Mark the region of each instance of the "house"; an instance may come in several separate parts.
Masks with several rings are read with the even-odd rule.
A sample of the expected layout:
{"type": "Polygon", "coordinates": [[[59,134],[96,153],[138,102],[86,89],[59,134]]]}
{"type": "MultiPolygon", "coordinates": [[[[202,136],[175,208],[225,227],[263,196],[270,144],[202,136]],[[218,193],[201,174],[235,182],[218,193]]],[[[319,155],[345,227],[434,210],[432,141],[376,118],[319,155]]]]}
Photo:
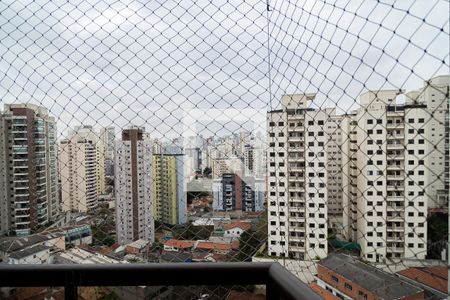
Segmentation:
{"type": "Polygon", "coordinates": [[[92,243],[92,233],[90,225],[86,224],[80,224],[76,225],[73,225],[47,230],[46,233],[57,234],[63,234],[65,238],[66,247],[70,246],[91,245],[92,243]]]}
{"type": "Polygon", "coordinates": [[[195,247],[198,251],[199,250],[216,254],[229,254],[231,251],[236,250],[239,248],[239,242],[237,241],[230,243],[216,243],[209,241],[198,241],[195,247]]]}
{"type": "Polygon", "coordinates": [[[164,251],[177,251],[175,252],[184,251],[190,251],[194,246],[196,242],[197,241],[186,240],[182,240],[172,239],[164,243],[164,251]]]}
{"type": "Polygon", "coordinates": [[[383,299],[387,300],[392,299],[413,300],[425,299],[425,294],[423,289],[413,285],[395,276],[360,261],[348,255],[334,253],[318,262],[317,267],[317,276],[316,274],[317,285],[323,289],[342,299],[383,299]]]}
{"type": "MultiPolygon", "coordinates": [[[[6,237],[0,240],[0,261],[9,262],[9,257],[14,256],[10,263],[16,262],[18,258],[19,260],[24,259],[22,256],[29,252],[38,251],[38,249],[43,249],[43,247],[39,248],[35,246],[46,246],[49,250],[50,254],[56,252],[65,250],[65,243],[64,234],[60,233],[43,233],[39,234],[36,234],[23,237],[6,237]],[[30,248],[34,249],[29,251],[23,251],[30,248]],[[19,253],[16,255],[12,255],[16,252],[19,253]]],[[[38,263],[38,260],[31,259],[28,257],[28,261],[33,261],[33,263],[38,263]]],[[[47,258],[44,258],[43,261],[47,261],[47,258]]]]}
{"type": "Polygon", "coordinates": [[[8,264],[48,264],[52,263],[50,252],[50,247],[43,245],[33,245],[35,246],[28,247],[14,252],[9,255],[8,260],[8,264]]]}
{"type": "Polygon", "coordinates": [[[224,233],[223,237],[235,237],[239,238],[243,232],[251,229],[252,227],[251,223],[247,222],[246,222],[239,221],[228,224],[224,224],[223,227],[224,233]]]}
{"type": "Polygon", "coordinates": [[[128,254],[134,254],[147,253],[149,249],[150,245],[150,242],[146,240],[140,239],[139,239],[135,241],[127,245],[126,244],[125,251],[128,254]]]}

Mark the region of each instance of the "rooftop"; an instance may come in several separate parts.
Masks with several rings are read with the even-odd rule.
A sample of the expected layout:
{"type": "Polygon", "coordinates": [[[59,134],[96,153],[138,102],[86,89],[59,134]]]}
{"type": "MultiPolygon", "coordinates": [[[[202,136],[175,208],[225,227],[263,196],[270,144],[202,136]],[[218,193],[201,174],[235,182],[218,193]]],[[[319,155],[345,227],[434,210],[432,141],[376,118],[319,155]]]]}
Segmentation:
{"type": "Polygon", "coordinates": [[[43,245],[36,245],[31,247],[30,247],[16,251],[10,254],[9,257],[15,259],[20,259],[45,251],[50,249],[50,247],[43,245]]]}
{"type": "Polygon", "coordinates": [[[0,251],[3,252],[10,253],[41,243],[63,236],[65,234],[59,233],[48,233],[44,234],[36,234],[24,237],[7,237],[0,240],[0,251]]]}
{"type": "Polygon", "coordinates": [[[127,245],[127,246],[139,249],[141,249],[145,247],[149,244],[149,241],[143,239],[139,239],[135,241],[134,241],[127,245]]]}
{"type": "Polygon", "coordinates": [[[160,257],[162,261],[171,262],[186,262],[192,260],[192,254],[188,253],[180,252],[172,252],[168,251],[170,252],[164,252],[160,257]]]}
{"type": "Polygon", "coordinates": [[[389,274],[349,256],[341,254],[330,254],[329,256],[321,260],[318,264],[337,273],[343,277],[357,284],[365,289],[374,293],[384,299],[396,299],[404,297],[408,295],[413,295],[424,291],[402,280],[395,276],[389,274]]]}
{"type": "Polygon", "coordinates": [[[186,240],[182,240],[172,239],[164,243],[164,245],[169,247],[180,248],[184,249],[191,248],[195,245],[196,241],[186,240]]]}
{"type": "Polygon", "coordinates": [[[86,264],[115,264],[128,263],[108,256],[78,248],[73,248],[57,254],[57,261],[60,263],[86,264]]]}
{"type": "Polygon", "coordinates": [[[435,289],[445,293],[447,293],[448,281],[448,267],[433,267],[431,268],[410,268],[397,273],[401,275],[409,278],[413,280],[435,289]]]}
{"type": "Polygon", "coordinates": [[[235,222],[228,224],[224,224],[223,227],[224,230],[229,230],[235,228],[239,228],[245,231],[248,230],[250,230],[252,226],[251,227],[251,223],[246,222],[242,222],[238,221],[239,222],[235,222]]]}
{"type": "Polygon", "coordinates": [[[239,242],[237,241],[230,243],[216,243],[208,241],[199,241],[196,246],[197,249],[206,250],[227,250],[238,249],[239,247],[239,242]]]}

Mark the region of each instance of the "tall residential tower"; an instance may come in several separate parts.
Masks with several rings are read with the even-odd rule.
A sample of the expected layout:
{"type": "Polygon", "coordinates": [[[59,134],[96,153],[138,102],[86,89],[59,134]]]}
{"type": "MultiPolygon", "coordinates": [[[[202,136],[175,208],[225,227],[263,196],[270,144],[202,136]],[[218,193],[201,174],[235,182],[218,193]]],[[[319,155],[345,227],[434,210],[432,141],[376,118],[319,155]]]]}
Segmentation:
{"type": "Polygon", "coordinates": [[[116,223],[117,241],[122,245],[139,239],[143,239],[154,242],[154,227],[152,189],[153,185],[152,170],[152,142],[148,139],[144,138],[144,128],[133,128],[122,130],[122,141],[115,141],[115,150],[114,157],[116,209],[116,223]]]}
{"type": "Polygon", "coordinates": [[[0,233],[13,233],[17,235],[26,235],[45,226],[59,217],[60,206],[58,186],[56,136],[56,124],[54,118],[49,116],[46,108],[30,104],[6,104],[4,112],[0,114],[0,233]]]}

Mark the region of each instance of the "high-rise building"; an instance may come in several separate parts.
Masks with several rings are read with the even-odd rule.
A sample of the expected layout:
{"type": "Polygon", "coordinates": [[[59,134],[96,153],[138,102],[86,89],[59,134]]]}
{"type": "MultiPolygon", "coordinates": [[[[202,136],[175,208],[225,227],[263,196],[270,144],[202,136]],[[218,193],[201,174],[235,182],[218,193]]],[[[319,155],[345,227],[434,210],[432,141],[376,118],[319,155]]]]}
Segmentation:
{"type": "Polygon", "coordinates": [[[343,117],[338,115],[330,115],[324,128],[325,134],[328,139],[325,144],[325,149],[327,157],[326,170],[327,168],[327,179],[328,199],[327,197],[328,214],[331,218],[336,217],[341,218],[342,212],[342,151],[341,149],[343,141],[341,126],[343,117]]]}
{"type": "Polygon", "coordinates": [[[244,166],[241,159],[235,156],[234,157],[224,158],[214,159],[212,162],[212,174],[213,179],[221,179],[223,175],[223,174],[230,173],[242,172],[244,166]]]}
{"type": "Polygon", "coordinates": [[[104,168],[105,170],[105,176],[113,176],[114,174],[114,148],[115,132],[115,128],[111,126],[109,127],[105,127],[101,128],[100,133],[100,139],[102,142],[104,146],[104,155],[103,153],[105,164],[104,168]]]}
{"type": "Polygon", "coordinates": [[[153,185],[154,219],[162,223],[174,225],[177,224],[183,224],[187,222],[187,206],[186,191],[184,177],[184,159],[183,154],[174,154],[163,153],[153,155],[153,185]]]}
{"type": "Polygon", "coordinates": [[[265,183],[263,179],[250,176],[243,177],[238,173],[224,173],[221,178],[213,180],[213,209],[216,211],[239,211],[256,212],[264,210],[264,189],[265,183]]]}
{"type": "Polygon", "coordinates": [[[252,135],[249,139],[250,141],[242,147],[244,167],[244,172],[246,176],[262,177],[266,175],[266,146],[262,137],[258,136],[254,136],[252,135]]]}
{"type": "Polygon", "coordinates": [[[356,179],[358,175],[357,162],[357,123],[356,112],[351,112],[343,117],[341,124],[342,140],[341,149],[342,175],[341,173],[342,183],[342,219],[343,231],[342,233],[345,239],[351,242],[356,242],[357,224],[356,225],[357,215],[357,188],[356,179]]]}
{"type": "Polygon", "coordinates": [[[57,166],[56,126],[55,119],[49,116],[46,108],[30,104],[6,104],[4,112],[0,114],[0,233],[12,233],[18,235],[26,235],[47,225],[49,221],[57,220],[60,212],[57,166]]]}
{"type": "Polygon", "coordinates": [[[426,123],[425,129],[426,151],[427,154],[425,158],[426,165],[430,170],[427,175],[426,193],[429,198],[428,205],[429,208],[448,209],[449,195],[450,195],[448,182],[449,170],[449,150],[448,146],[449,136],[449,121],[448,116],[449,112],[450,90],[450,75],[435,77],[425,82],[423,88],[416,92],[418,97],[413,100],[421,105],[426,104],[429,117],[429,122],[426,123]]]}
{"type": "Polygon", "coordinates": [[[99,145],[98,138],[93,130],[92,126],[79,126],[72,134],[69,138],[61,141],[59,149],[59,162],[61,186],[62,208],[65,211],[80,212],[89,212],[93,210],[97,207],[98,203],[99,186],[101,181],[99,171],[101,163],[101,156],[102,149],[99,145]]]}
{"type": "Polygon", "coordinates": [[[369,91],[360,96],[360,109],[354,114],[345,116],[342,125],[342,132],[348,137],[343,144],[343,182],[344,236],[355,241],[361,246],[361,254],[367,261],[381,261],[385,259],[425,258],[427,250],[427,219],[428,208],[442,207],[448,200],[448,188],[445,184],[446,171],[445,164],[449,155],[445,151],[445,134],[448,130],[445,119],[448,108],[448,99],[450,76],[439,76],[426,82],[423,89],[407,93],[405,103],[398,103],[400,90],[369,91]]]}
{"type": "Polygon", "coordinates": [[[152,189],[153,185],[152,170],[152,151],[153,147],[150,139],[144,138],[144,128],[133,128],[122,130],[122,140],[115,142],[114,162],[115,182],[116,212],[116,224],[117,240],[121,245],[126,244],[139,239],[143,239],[154,242],[153,192],[152,189]]]}
{"type": "Polygon", "coordinates": [[[268,212],[269,254],[275,256],[281,256],[305,260],[325,257],[328,251],[327,240],[327,228],[329,189],[328,180],[332,179],[332,183],[336,183],[336,178],[329,176],[327,164],[333,160],[336,164],[333,169],[338,168],[337,161],[327,150],[336,148],[328,148],[329,134],[332,130],[328,131],[328,126],[335,126],[334,109],[317,110],[309,107],[309,101],[316,99],[314,94],[284,95],[281,100],[282,108],[278,110],[270,111],[267,116],[268,142],[268,192],[268,212]]]}

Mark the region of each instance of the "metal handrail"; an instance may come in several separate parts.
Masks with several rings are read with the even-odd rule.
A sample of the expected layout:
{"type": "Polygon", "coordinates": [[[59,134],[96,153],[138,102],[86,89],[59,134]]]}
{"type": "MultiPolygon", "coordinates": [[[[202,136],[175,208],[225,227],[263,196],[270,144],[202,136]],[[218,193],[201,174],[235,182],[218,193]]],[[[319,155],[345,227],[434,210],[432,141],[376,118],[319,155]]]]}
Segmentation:
{"type": "Polygon", "coordinates": [[[257,284],[266,285],[266,291],[267,299],[322,299],[315,293],[311,289],[278,263],[159,263],[157,264],[124,264],[78,265],[74,264],[54,265],[8,265],[0,266],[0,287],[8,287],[65,286],[65,299],[77,299],[77,287],[82,286],[120,286],[201,285],[244,285],[257,284]]]}

